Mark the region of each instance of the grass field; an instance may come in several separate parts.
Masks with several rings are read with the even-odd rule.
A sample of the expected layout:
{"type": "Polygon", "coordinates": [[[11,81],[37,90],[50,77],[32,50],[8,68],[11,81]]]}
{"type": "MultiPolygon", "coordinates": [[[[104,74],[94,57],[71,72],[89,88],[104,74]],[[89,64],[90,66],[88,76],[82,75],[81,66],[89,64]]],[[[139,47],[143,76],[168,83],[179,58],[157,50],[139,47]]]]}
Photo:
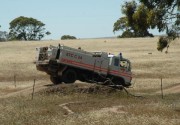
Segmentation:
{"type": "Polygon", "coordinates": [[[33,125],[42,124],[52,124],[54,125],[59,124],[76,125],[84,124],[93,125],[109,124],[116,125],[130,125],[132,124],[137,125],[141,124],[146,125],[180,125],[180,53],[180,40],[174,41],[170,46],[168,54],[158,52],[156,48],[158,38],[134,38],[132,39],[96,39],[61,41],[45,41],[19,42],[17,41],[0,43],[0,124],[35,124],[33,125]],[[57,46],[59,43],[76,48],[80,47],[84,50],[89,51],[103,51],[118,54],[122,52],[123,56],[131,61],[132,65],[132,71],[134,75],[132,88],[127,89],[132,93],[143,96],[143,98],[137,98],[129,96],[123,91],[111,91],[99,90],[99,92],[88,92],[76,91],[77,88],[84,86],[87,88],[92,86],[96,88],[96,85],[89,85],[78,81],[73,85],[64,85],[58,86],[60,91],[47,91],[52,88],[52,87],[48,76],[44,73],[37,71],[35,66],[33,63],[36,53],[35,48],[37,47],[53,45],[57,46]],[[36,78],[36,91],[38,91],[35,95],[34,100],[31,100],[31,96],[33,81],[36,78]],[[160,90],[160,78],[163,78],[164,99],[161,99],[160,90]],[[13,80],[16,75],[16,88],[13,80]]]}

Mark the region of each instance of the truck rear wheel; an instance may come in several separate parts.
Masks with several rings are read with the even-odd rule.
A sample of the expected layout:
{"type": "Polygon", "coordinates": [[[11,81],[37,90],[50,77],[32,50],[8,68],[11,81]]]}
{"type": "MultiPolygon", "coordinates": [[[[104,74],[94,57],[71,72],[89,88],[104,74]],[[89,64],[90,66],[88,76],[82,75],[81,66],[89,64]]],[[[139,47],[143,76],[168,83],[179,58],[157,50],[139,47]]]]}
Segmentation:
{"type": "Polygon", "coordinates": [[[116,85],[123,85],[124,87],[124,80],[121,78],[116,78],[111,81],[116,85]]]}
{"type": "Polygon", "coordinates": [[[77,72],[76,74],[75,70],[71,69],[66,70],[63,74],[62,79],[64,83],[74,83],[76,81],[77,77],[77,72]]]}
{"type": "Polygon", "coordinates": [[[61,78],[59,77],[50,76],[50,79],[53,84],[58,85],[56,84],[61,84],[62,82],[61,78]]]}

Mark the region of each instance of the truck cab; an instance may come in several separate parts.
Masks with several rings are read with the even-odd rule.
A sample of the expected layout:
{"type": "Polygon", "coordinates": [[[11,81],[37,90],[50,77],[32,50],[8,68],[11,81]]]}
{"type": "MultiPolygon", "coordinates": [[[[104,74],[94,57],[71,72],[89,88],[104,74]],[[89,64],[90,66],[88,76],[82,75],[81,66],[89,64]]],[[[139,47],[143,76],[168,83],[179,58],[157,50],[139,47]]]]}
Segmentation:
{"type": "Polygon", "coordinates": [[[116,84],[124,84],[122,85],[127,86],[131,85],[132,76],[131,69],[131,64],[129,60],[122,57],[122,56],[121,52],[118,56],[110,55],[108,55],[109,59],[109,74],[113,75],[113,77],[114,75],[116,80],[113,82],[116,82],[116,84]]]}

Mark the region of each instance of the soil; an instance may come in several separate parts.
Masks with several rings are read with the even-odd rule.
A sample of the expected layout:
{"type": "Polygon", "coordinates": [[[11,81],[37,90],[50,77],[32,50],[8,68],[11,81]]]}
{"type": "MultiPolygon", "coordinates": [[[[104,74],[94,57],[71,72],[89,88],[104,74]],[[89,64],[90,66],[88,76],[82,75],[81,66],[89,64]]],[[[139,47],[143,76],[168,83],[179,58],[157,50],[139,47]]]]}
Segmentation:
{"type": "Polygon", "coordinates": [[[45,94],[58,93],[63,94],[65,95],[75,93],[80,93],[95,94],[105,94],[112,93],[117,91],[119,91],[115,89],[107,86],[105,86],[94,84],[90,84],[84,83],[78,82],[80,83],[70,84],[63,84],[52,86],[51,86],[47,88],[42,91],[39,92],[42,93],[47,93],[45,94]]]}

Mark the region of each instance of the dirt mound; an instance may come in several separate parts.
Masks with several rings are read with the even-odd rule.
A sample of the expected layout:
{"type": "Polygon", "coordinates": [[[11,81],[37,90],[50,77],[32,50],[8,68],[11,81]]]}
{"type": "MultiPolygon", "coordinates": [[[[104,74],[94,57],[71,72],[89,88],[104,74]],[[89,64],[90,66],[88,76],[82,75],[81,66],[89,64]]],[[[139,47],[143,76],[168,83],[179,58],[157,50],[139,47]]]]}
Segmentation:
{"type": "Polygon", "coordinates": [[[91,94],[89,93],[96,94],[101,94],[112,93],[118,91],[118,90],[112,88],[107,86],[98,85],[94,84],[81,84],[75,83],[77,84],[63,84],[52,86],[51,86],[40,92],[41,94],[42,92],[47,94],[58,93],[63,94],[67,95],[65,94],[80,93],[84,93],[91,94]]]}

